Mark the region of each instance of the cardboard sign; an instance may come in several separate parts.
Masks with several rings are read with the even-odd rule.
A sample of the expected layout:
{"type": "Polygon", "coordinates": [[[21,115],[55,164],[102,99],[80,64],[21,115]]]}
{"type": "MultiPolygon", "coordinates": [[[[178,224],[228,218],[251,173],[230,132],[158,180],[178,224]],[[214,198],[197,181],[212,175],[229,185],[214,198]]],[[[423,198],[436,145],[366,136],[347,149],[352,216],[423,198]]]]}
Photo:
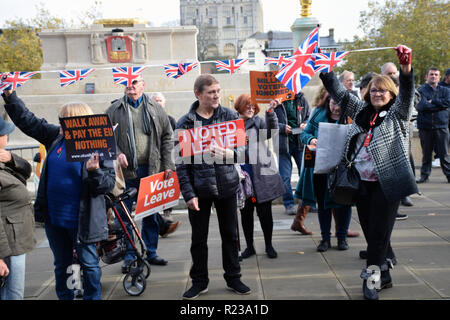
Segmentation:
{"type": "Polygon", "coordinates": [[[92,153],[98,153],[101,160],[102,159],[112,160],[116,159],[116,144],[113,129],[111,125],[109,117],[105,114],[100,114],[98,115],[94,115],[60,118],[60,123],[62,128],[65,141],[66,155],[66,160],[69,162],[88,161],[92,153]]]}
{"type": "Polygon", "coordinates": [[[206,126],[196,127],[191,129],[179,131],[178,134],[179,143],[182,157],[194,156],[205,152],[209,152],[210,148],[210,145],[216,145],[223,148],[234,149],[234,148],[246,145],[245,125],[243,119],[237,119],[239,120],[228,121],[206,126]]]}
{"type": "Polygon", "coordinates": [[[140,184],[136,207],[135,220],[141,219],[154,213],[159,212],[177,205],[180,195],[180,189],[178,179],[176,172],[173,172],[171,177],[164,181],[164,172],[162,172],[157,174],[140,179],[140,184]]]}
{"type": "Polygon", "coordinates": [[[262,72],[258,71],[250,71],[250,79],[251,101],[253,103],[268,103],[274,99],[279,98],[283,101],[290,100],[294,99],[295,93],[283,85],[275,76],[277,73],[277,71],[266,71],[262,72]]]}

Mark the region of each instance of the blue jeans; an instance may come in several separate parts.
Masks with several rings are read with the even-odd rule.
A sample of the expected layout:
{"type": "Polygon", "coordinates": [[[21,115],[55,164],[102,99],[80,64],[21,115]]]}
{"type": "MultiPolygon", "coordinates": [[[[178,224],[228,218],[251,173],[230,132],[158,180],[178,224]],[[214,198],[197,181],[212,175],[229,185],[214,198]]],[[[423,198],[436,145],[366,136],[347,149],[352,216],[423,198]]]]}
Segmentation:
{"type": "MultiPolygon", "coordinates": [[[[156,250],[157,250],[159,235],[159,229],[160,227],[157,215],[160,213],[156,213],[146,217],[142,219],[142,224],[141,235],[146,247],[147,251],[147,258],[151,259],[157,256],[156,250]]],[[[126,189],[132,188],[136,188],[139,193],[140,179],[148,176],[148,166],[140,165],[137,169],[137,178],[135,179],[126,180],[126,189]]],[[[124,260],[127,261],[135,259],[135,253],[131,245],[127,241],[127,251],[124,260]]],[[[117,210],[126,223],[127,229],[130,234],[134,239],[131,225],[128,223],[120,206],[117,206],[117,210]]],[[[138,192],[134,198],[127,199],[124,203],[130,213],[131,213],[133,202],[137,201],[138,192]]]]}
{"type": "Polygon", "coordinates": [[[45,230],[54,258],[56,290],[57,297],[61,300],[74,300],[74,288],[73,279],[76,277],[72,274],[73,254],[73,249],[75,248],[83,275],[83,287],[84,291],[83,300],[101,300],[101,270],[99,264],[99,260],[95,243],[88,244],[80,242],[77,238],[77,229],[69,229],[45,223],[45,230]]]}
{"type": "Polygon", "coordinates": [[[4,287],[0,289],[0,300],[22,300],[24,296],[25,272],[25,268],[26,254],[22,254],[17,256],[11,256],[3,259],[7,266],[9,270],[9,274],[6,279],[4,287]]]}
{"type": "Polygon", "coordinates": [[[294,205],[294,200],[293,193],[291,185],[292,165],[291,157],[293,157],[295,162],[297,166],[299,175],[301,174],[301,169],[303,149],[295,144],[289,143],[289,152],[280,152],[278,157],[279,167],[279,172],[285,187],[286,192],[283,195],[283,201],[285,208],[290,207],[294,205]]]}

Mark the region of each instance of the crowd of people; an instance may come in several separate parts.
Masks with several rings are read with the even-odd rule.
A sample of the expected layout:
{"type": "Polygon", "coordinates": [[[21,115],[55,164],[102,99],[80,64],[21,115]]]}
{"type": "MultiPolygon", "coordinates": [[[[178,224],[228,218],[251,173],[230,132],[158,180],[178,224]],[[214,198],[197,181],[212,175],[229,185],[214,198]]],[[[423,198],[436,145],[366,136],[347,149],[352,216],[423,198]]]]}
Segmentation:
{"type": "MultiPolygon", "coordinates": [[[[194,82],[195,99],[186,114],[177,121],[165,112],[165,97],[160,93],[144,94],[145,82],[142,75],[125,88],[124,96],[114,101],[105,111],[114,127],[118,153],[117,165],[94,154],[86,162],[66,162],[64,138],[61,128],[35,116],[14,91],[4,91],[5,109],[13,123],[0,119],[0,173],[2,206],[0,228],[0,276],[4,284],[0,291],[0,299],[22,299],[24,291],[25,255],[35,247],[34,221],[44,222],[46,233],[54,259],[55,289],[59,299],[73,300],[75,291],[67,286],[67,268],[72,264],[74,249],[78,257],[83,274],[84,299],[101,299],[101,270],[95,243],[108,238],[105,197],[115,186],[117,169],[123,173],[125,188],[139,188],[140,179],[163,171],[168,180],[176,169],[182,195],[187,206],[191,232],[190,250],[192,263],[189,274],[193,285],[182,295],[183,299],[194,299],[208,291],[208,238],[211,209],[215,207],[220,231],[224,277],[228,289],[238,294],[248,294],[252,291],[241,280],[241,261],[256,254],[253,235],[255,209],[263,232],[266,255],[273,260],[279,256],[272,242],[273,228],[272,201],[281,197],[287,214],[294,216],[291,229],[304,235],[312,235],[305,225],[306,214],[317,207],[321,239],[316,251],[324,252],[331,248],[332,221],[334,217],[338,251],[349,249],[348,237],[360,235],[349,230],[353,205],[356,209],[367,247],[358,255],[367,262],[361,273],[363,297],[375,301],[380,290],[392,287],[391,267],[397,262],[389,240],[396,220],[405,219],[398,212],[399,205],[413,205],[409,196],[418,192],[417,184],[429,181],[433,149],[439,158],[442,170],[450,184],[449,139],[450,69],[446,71],[444,81],[440,82],[439,70],[430,67],[424,85],[415,91],[411,49],[399,44],[396,49],[400,72],[394,63],[385,63],[380,73],[367,73],[356,86],[360,92],[354,90],[354,74],[346,70],[338,79],[334,72],[320,74],[323,85],[317,93],[312,110],[302,91],[288,101],[272,100],[262,115],[260,105],[252,102],[250,94],[241,94],[234,103],[235,111],[220,104],[221,90],[219,81],[213,75],[201,74],[194,82]],[[340,162],[350,162],[358,172],[360,187],[352,204],[341,204],[333,200],[329,187],[330,173],[315,173],[314,168],[320,123],[347,124],[348,129],[340,162]],[[207,154],[198,158],[181,156],[174,132],[240,119],[244,121],[247,144],[231,149],[211,144],[207,154]],[[5,149],[9,135],[15,128],[14,124],[24,133],[45,145],[47,152],[34,206],[34,216],[26,190],[26,181],[32,172],[28,162],[5,149]],[[412,118],[415,109],[423,155],[420,177],[416,182],[411,150],[412,118]],[[238,245],[238,210],[240,214],[246,246],[240,257],[238,245]],[[300,178],[294,192],[291,187],[294,158],[300,178]],[[380,285],[376,288],[370,285],[374,272],[374,265],[380,274],[380,285]],[[238,206],[238,194],[245,188],[243,204],[238,206]],[[267,145],[268,141],[273,143],[278,160],[267,145]]],[[[146,261],[150,264],[164,266],[169,262],[157,255],[158,239],[174,232],[180,224],[167,210],[162,214],[156,213],[142,219],[142,236],[147,249],[146,261]]],[[[59,118],[93,114],[89,106],[82,103],[69,103],[62,107],[59,118]]],[[[129,245],[123,261],[122,272],[127,273],[135,258],[135,253],[129,245]]],[[[137,197],[126,200],[127,209],[132,210],[137,197]]]]}

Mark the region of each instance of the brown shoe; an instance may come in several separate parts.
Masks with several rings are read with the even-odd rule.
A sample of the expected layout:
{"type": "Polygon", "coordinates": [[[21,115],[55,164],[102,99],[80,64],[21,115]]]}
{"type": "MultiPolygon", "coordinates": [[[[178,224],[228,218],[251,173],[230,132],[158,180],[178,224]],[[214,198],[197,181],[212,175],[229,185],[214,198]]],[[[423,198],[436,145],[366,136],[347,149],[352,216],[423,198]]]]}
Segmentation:
{"type": "Polygon", "coordinates": [[[307,213],[309,212],[310,206],[307,206],[299,205],[297,211],[296,215],[291,226],[291,230],[300,232],[304,235],[310,235],[314,234],[310,231],[305,228],[304,223],[307,213]]]}
{"type": "Polygon", "coordinates": [[[347,237],[357,237],[361,234],[359,232],[353,231],[349,229],[348,229],[347,233],[347,237]]]}
{"type": "Polygon", "coordinates": [[[166,232],[166,233],[161,236],[163,238],[167,237],[167,236],[175,231],[178,227],[180,223],[180,221],[174,221],[176,222],[172,222],[168,228],[166,232]]]}

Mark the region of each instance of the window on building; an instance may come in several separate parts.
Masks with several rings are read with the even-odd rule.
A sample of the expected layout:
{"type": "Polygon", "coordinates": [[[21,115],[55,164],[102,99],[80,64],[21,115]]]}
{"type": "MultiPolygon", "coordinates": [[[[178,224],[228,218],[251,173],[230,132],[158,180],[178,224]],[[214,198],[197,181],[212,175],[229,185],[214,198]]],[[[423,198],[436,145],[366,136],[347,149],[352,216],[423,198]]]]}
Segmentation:
{"type": "Polygon", "coordinates": [[[244,16],[244,24],[248,24],[248,17],[246,16],[244,16]]]}
{"type": "Polygon", "coordinates": [[[241,5],[240,10],[241,15],[243,12],[243,7],[241,5]]]}
{"type": "Polygon", "coordinates": [[[208,16],[208,8],[206,8],[206,16],[208,16]]]}
{"type": "Polygon", "coordinates": [[[233,16],[235,13],[235,9],[236,8],[232,7],[232,12],[233,16]]]}
{"type": "Polygon", "coordinates": [[[229,25],[231,24],[231,17],[227,17],[226,20],[226,24],[229,25]]]}
{"type": "Polygon", "coordinates": [[[193,25],[197,25],[196,24],[197,19],[196,18],[193,18],[192,22],[193,20],[193,25]]]}
{"type": "Polygon", "coordinates": [[[209,25],[213,25],[213,19],[211,18],[209,18],[209,25]]]}
{"type": "Polygon", "coordinates": [[[248,58],[249,64],[255,64],[255,52],[248,52],[248,58]]]}
{"type": "Polygon", "coordinates": [[[199,9],[196,9],[196,14],[198,17],[199,13],[199,9]]]}

